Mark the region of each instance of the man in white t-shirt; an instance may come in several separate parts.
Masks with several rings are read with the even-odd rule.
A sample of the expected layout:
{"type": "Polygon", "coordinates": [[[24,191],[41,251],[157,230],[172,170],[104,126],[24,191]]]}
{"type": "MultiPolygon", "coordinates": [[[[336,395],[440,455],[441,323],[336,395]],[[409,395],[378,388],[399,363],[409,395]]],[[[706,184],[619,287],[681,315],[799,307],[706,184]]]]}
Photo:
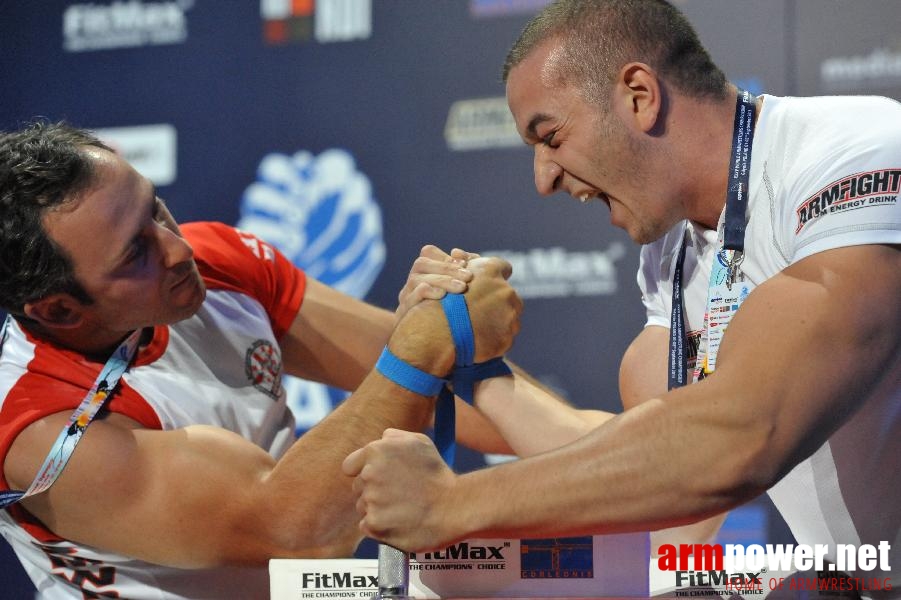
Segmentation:
{"type": "MultiPolygon", "coordinates": [[[[418,435],[394,432],[347,457],[345,471],[358,477],[363,531],[402,548],[421,551],[467,537],[526,537],[667,529],[707,520],[768,490],[800,544],[828,544],[832,561],[837,544],[890,544],[889,577],[901,567],[901,309],[901,205],[901,104],[884,98],[755,98],[734,88],[710,59],[687,20],[669,3],[657,0],[566,0],[550,5],[528,24],[504,64],[508,101],[521,137],[534,149],[535,187],[544,195],[562,191],[584,202],[604,202],[612,222],[642,246],[639,281],[648,313],[647,325],[625,352],[621,367],[622,415],[568,409],[528,391],[514,404],[480,403],[524,460],[458,476],[441,466],[429,444],[418,435]],[[426,483],[406,486],[407,476],[426,483]]],[[[653,550],[666,539],[699,541],[702,530],[667,530],[652,537],[653,550]]],[[[492,380],[481,385],[497,389],[510,383],[492,380]]]]}

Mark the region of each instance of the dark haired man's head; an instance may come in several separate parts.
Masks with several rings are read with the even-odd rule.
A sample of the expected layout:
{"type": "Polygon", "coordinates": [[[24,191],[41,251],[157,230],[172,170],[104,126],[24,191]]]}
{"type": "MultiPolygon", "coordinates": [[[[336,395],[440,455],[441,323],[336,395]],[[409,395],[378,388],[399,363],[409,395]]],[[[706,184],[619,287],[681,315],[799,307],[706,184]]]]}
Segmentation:
{"type": "Polygon", "coordinates": [[[62,251],[47,235],[41,222],[47,211],[56,210],[91,188],[94,181],[93,162],[84,149],[91,147],[112,151],[109,147],[88,132],[63,123],[49,123],[41,121],[33,123],[18,131],[0,134],[0,308],[22,318],[25,304],[55,293],[67,293],[86,304],[93,301],[75,279],[71,262],[62,251]]]}

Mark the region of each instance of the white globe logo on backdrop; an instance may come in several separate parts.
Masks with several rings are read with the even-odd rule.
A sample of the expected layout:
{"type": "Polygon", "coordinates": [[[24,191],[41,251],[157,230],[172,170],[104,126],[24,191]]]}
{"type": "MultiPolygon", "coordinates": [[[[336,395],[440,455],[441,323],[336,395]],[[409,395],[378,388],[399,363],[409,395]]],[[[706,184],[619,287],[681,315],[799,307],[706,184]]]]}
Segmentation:
{"type": "MultiPolygon", "coordinates": [[[[275,153],[265,156],[258,167],[257,180],[246,189],[241,201],[238,228],[252,233],[276,247],[297,266],[316,279],[354,297],[363,298],[384,266],[385,254],[381,210],[372,195],[372,187],[367,177],[357,170],[353,157],[343,149],[329,149],[316,156],[306,151],[299,151],[292,156],[275,153]]],[[[288,404],[295,416],[298,434],[305,432],[327,415],[347,395],[344,391],[285,375],[283,382],[287,395],[288,404]]]]}

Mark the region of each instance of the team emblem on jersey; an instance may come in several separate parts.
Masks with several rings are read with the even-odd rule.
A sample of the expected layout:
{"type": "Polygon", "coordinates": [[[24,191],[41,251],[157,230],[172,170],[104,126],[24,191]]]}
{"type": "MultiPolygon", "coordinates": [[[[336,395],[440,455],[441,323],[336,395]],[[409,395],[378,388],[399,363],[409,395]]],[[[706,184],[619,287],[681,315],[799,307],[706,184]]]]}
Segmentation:
{"type": "Polygon", "coordinates": [[[875,171],[858,173],[830,183],[805,201],[796,211],[797,221],[795,232],[797,234],[808,224],[828,214],[859,209],[876,205],[897,203],[899,190],[901,186],[901,169],[886,169],[875,171]]]}
{"type": "MultiPolygon", "coordinates": [[[[316,155],[305,149],[292,154],[270,153],[263,157],[257,171],[257,179],[246,188],[240,203],[240,218],[235,227],[250,233],[243,241],[258,256],[264,256],[274,247],[294,264],[319,281],[356,298],[364,298],[384,265],[386,255],[381,211],[369,179],[357,166],[352,153],[332,147],[316,155]]],[[[301,435],[315,425],[348,396],[346,391],[285,374],[281,382],[287,403],[295,418],[297,435],[301,435]]]]}
{"type": "Polygon", "coordinates": [[[260,339],[255,342],[247,349],[245,363],[245,372],[254,387],[274,399],[278,399],[281,388],[281,379],[282,375],[280,354],[278,348],[269,341],[260,339]]]}

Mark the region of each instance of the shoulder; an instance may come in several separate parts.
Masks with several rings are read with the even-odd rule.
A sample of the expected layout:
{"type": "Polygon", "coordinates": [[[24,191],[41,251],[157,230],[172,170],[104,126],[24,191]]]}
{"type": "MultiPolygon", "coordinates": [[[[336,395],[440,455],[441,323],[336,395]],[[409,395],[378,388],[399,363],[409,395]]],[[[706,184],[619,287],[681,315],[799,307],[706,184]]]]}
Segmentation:
{"type": "Polygon", "coordinates": [[[289,327],[303,300],[307,282],[305,272],[297,267],[272,245],[252,234],[221,223],[209,222],[188,223],[181,227],[182,234],[193,248],[195,261],[208,289],[239,293],[250,297],[261,303],[272,321],[277,335],[281,335],[289,327]]]}
{"type": "Polygon", "coordinates": [[[231,226],[216,222],[196,222],[185,224],[180,227],[183,236],[193,248],[195,262],[208,287],[245,290],[248,284],[258,283],[269,280],[279,270],[294,269],[273,246],[254,235],[231,226]]]}
{"type": "Polygon", "coordinates": [[[871,145],[875,142],[882,148],[901,148],[901,103],[889,98],[874,96],[846,96],[788,97],[764,96],[764,102],[758,126],[758,135],[771,141],[772,145],[784,151],[788,160],[793,156],[803,159],[820,159],[825,156],[849,156],[864,151],[879,150],[871,145]]]}
{"type": "MultiPolygon", "coordinates": [[[[900,224],[897,211],[898,195],[901,190],[901,104],[891,99],[872,96],[845,96],[798,98],[781,98],[766,96],[761,117],[760,158],[765,164],[773,224],[787,261],[792,262],[818,251],[834,247],[867,243],[898,243],[900,224]]],[[[755,154],[758,149],[755,135],[755,154]]]]}
{"type": "Polygon", "coordinates": [[[180,226],[183,237],[189,242],[195,252],[195,260],[199,263],[215,263],[224,259],[230,259],[254,256],[258,258],[270,253],[264,251],[267,247],[271,253],[271,247],[252,235],[225,224],[216,222],[192,222],[180,226]]]}
{"type": "Polygon", "coordinates": [[[764,106],[763,114],[773,118],[788,119],[792,122],[816,122],[827,128],[831,125],[839,126],[850,121],[874,121],[881,118],[890,119],[901,119],[901,103],[891,98],[878,96],[817,96],[805,97],[775,96],[763,94],[764,106]]]}

